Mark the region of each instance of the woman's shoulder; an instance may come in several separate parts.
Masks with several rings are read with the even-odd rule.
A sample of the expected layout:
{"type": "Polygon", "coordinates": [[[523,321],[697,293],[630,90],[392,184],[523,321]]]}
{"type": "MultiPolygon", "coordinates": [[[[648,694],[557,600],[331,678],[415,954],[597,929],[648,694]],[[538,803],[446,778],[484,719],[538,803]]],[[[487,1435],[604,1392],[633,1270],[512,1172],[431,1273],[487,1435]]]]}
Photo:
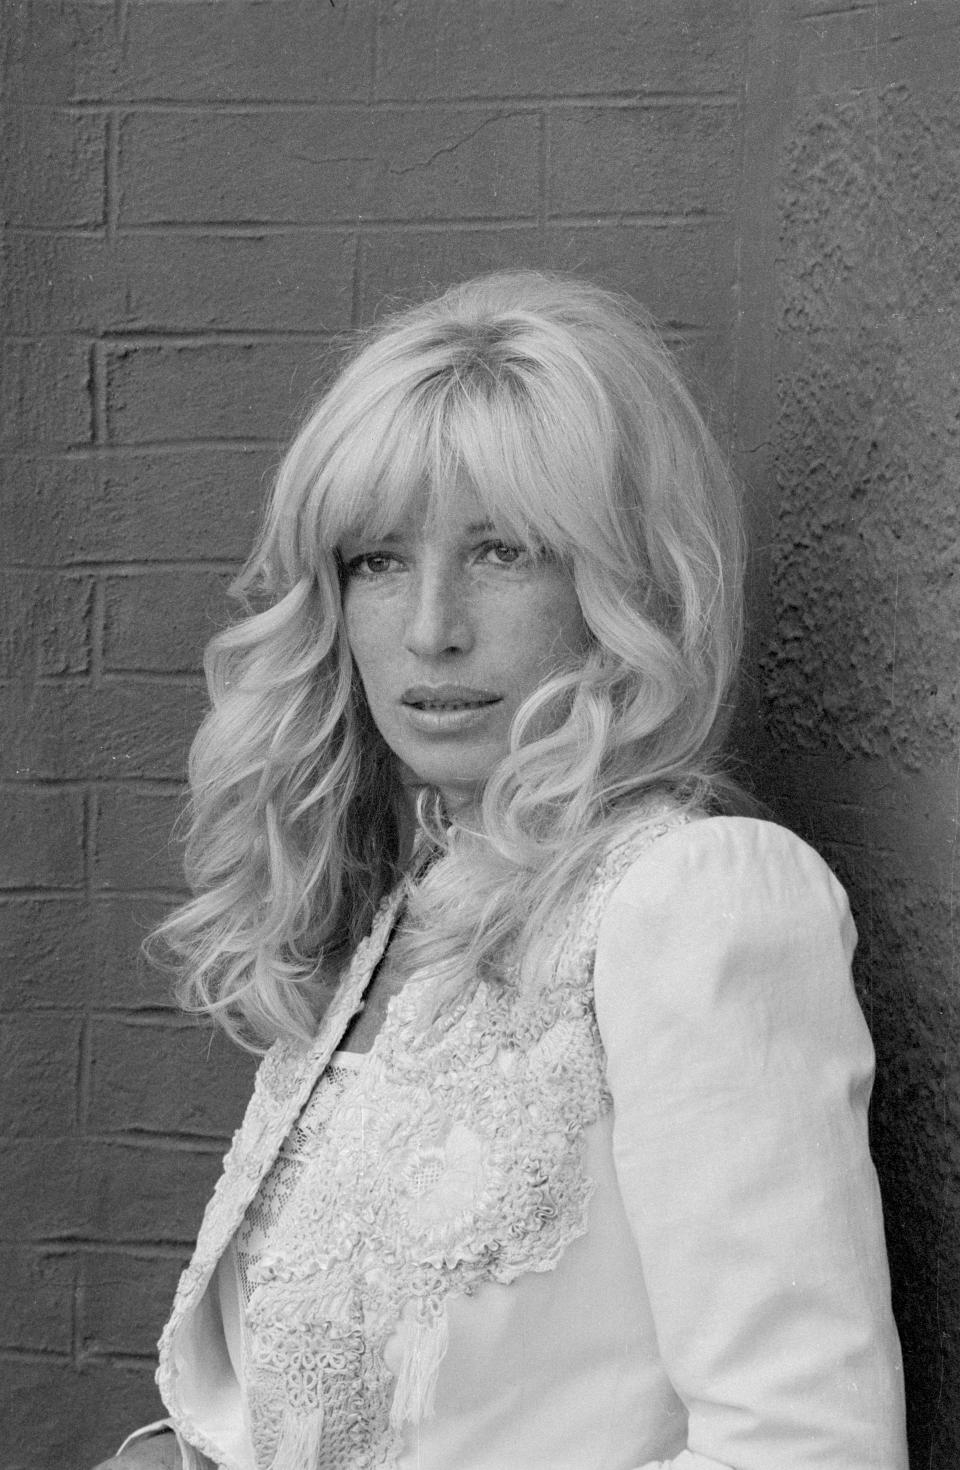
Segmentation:
{"type": "MultiPolygon", "coordinates": [[[[594,1009],[614,1097],[638,1077],[656,1077],[663,1086],[728,1100],[760,1092],[769,1099],[773,1077],[783,1083],[782,1100],[809,1094],[812,1087],[825,1097],[838,1085],[865,1100],[872,1076],[873,1050],[857,999],[850,966],[857,938],[844,890],[816,851],[777,823],[746,817],[703,817],[669,829],[633,862],[610,896],[600,922],[593,974],[594,1009]]],[[[662,1088],[656,1108],[665,1107],[662,1088]]]]}
{"type": "MultiPolygon", "coordinates": [[[[775,822],[754,816],[713,815],[664,806],[659,813],[647,813],[632,834],[633,849],[608,896],[608,904],[649,903],[659,898],[693,899],[700,908],[713,899],[748,907],[775,910],[783,901],[792,907],[806,899],[826,903],[841,912],[847,909],[846,895],[838,880],[821,856],[796,834],[775,822]]],[[[628,851],[631,838],[623,839],[628,851]]]]}
{"type": "Polygon", "coordinates": [[[802,991],[811,1003],[840,983],[845,992],[850,986],[849,966],[857,938],[845,891],[822,858],[798,836],[774,822],[746,816],[690,816],[687,821],[674,823],[635,857],[608,894],[599,925],[594,982],[598,1009],[636,991],[635,976],[642,972],[646,999],[705,1014],[719,995],[729,995],[733,976],[743,1004],[764,1005],[773,995],[802,991]]]}

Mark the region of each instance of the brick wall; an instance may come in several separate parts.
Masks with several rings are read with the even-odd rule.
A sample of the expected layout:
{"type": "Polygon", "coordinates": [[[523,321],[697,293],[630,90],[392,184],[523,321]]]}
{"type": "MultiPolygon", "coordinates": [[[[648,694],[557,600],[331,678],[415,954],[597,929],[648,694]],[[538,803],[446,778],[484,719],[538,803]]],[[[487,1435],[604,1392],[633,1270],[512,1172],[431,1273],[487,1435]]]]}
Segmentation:
{"type": "Polygon", "coordinates": [[[266,471],[322,369],[324,343],[395,294],[416,294],[495,265],[526,262],[584,269],[647,299],[700,376],[722,399],[735,303],[743,4],[605,3],[599,17],[574,4],[395,5],[322,0],[16,3],[5,5],[4,71],[7,118],[2,477],[4,714],[0,798],[8,836],[3,849],[3,1235],[13,1267],[11,1310],[1,1315],[7,1470],[93,1462],[130,1426],[154,1415],[153,1345],[227,1137],[238,1121],[251,1076],[248,1062],[182,1024],[168,1006],[164,981],[137,965],[137,943],[180,882],[169,830],[180,800],[185,751],[204,704],[198,664],[204,641],[226,614],[222,583],[249,543],[266,471]]]}
{"type": "MultiPolygon", "coordinates": [[[[7,1266],[0,1338],[5,1470],[90,1464],[157,1409],[151,1377],[154,1339],[251,1077],[249,1061],[184,1024],[169,1007],[164,980],[137,964],[138,942],[180,885],[170,828],[181,799],[185,752],[203,706],[199,652],[226,612],[223,583],[246,549],[277,448],[322,375],[325,344],[383,304],[501,264],[570,267],[635,293],[657,313],[747,478],[758,545],[753,585],[757,627],[741,738],[763,765],[766,793],[844,869],[866,940],[860,979],[889,1079],[881,1096],[880,1156],[914,1396],[913,1449],[934,1470],[956,1464],[960,1434],[945,1384],[956,1380],[956,1323],[936,1319],[960,1283],[948,1206],[957,1196],[956,1135],[943,1125],[947,1083],[957,975],[948,940],[955,825],[935,828],[918,909],[899,901],[918,838],[891,818],[884,792],[913,801],[896,744],[855,751],[836,712],[845,699],[851,728],[870,690],[824,680],[822,659],[838,620],[796,623],[795,613],[842,562],[829,517],[807,561],[792,556],[827,487],[802,500],[810,460],[897,437],[895,418],[862,439],[860,399],[842,399],[830,441],[795,428],[825,419],[809,312],[831,340],[833,385],[857,378],[863,312],[829,233],[809,233],[831,205],[854,258],[858,207],[841,205],[852,175],[896,195],[900,177],[870,173],[882,97],[896,87],[922,99],[958,48],[952,0],[845,7],[810,0],[303,0],[0,0],[4,152],[0,191],[4,220],[0,365],[0,675],[4,679],[0,747],[1,1234],[7,1266]],[[787,651],[786,662],[763,652],[773,635],[787,651]],[[934,954],[917,934],[940,925],[934,954]],[[917,1224],[910,1197],[929,1200],[917,1224]]],[[[910,758],[943,812],[951,712],[935,745],[914,744],[910,758]]],[[[918,383],[950,361],[950,334],[942,329],[932,349],[895,360],[918,383]]],[[[943,493],[918,542],[931,556],[955,479],[941,460],[930,469],[943,493]]],[[[888,298],[914,261],[904,232],[884,239],[888,298]]],[[[887,612],[861,595],[857,612],[876,636],[881,684],[887,612]]],[[[941,395],[922,421],[951,443],[951,403],[941,395]]],[[[939,182],[940,244],[953,208],[949,168],[939,182]]],[[[900,608],[900,624],[940,615],[920,600],[900,608]]],[[[936,136],[949,153],[958,138],[947,117],[936,136]]],[[[892,581],[896,554],[884,547],[876,565],[892,581]]],[[[938,654],[917,645],[924,677],[938,654]]]]}

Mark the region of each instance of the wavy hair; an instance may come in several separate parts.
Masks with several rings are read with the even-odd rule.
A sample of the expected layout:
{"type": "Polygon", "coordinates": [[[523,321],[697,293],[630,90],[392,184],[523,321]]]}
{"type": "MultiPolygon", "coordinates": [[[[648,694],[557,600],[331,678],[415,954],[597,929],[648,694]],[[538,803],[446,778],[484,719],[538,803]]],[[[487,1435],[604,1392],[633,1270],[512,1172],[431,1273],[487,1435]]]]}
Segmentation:
{"type": "Polygon", "coordinates": [[[157,930],[181,968],[181,1002],[216,1019],[240,1043],[256,1048],[278,1036],[306,1039],[314,1033],[317,974],[340,963],[367,929],[376,906],[403,870],[402,793],[391,758],[367,711],[343,632],[338,545],[349,535],[383,534],[425,490],[436,504],[467,480],[496,527],[569,566],[592,641],[580,665],[551,676],[516,713],[508,752],[486,780],[477,813],[445,828],[436,802],[421,799],[419,815],[445,856],[412,891],[401,943],[415,977],[430,972],[434,1015],[517,953],[533,975],[563,913],[605,846],[641,816],[653,792],[703,805],[724,785],[717,761],[728,720],[741,630],[742,539],[735,487],[710,433],[648,318],[635,304],[580,280],[523,271],[481,277],[388,317],[358,340],[334,383],[309,414],[280,467],[257,545],[234,587],[244,615],[211,641],[204,659],[212,707],[192,746],[186,872],[194,896],[157,930]]]}

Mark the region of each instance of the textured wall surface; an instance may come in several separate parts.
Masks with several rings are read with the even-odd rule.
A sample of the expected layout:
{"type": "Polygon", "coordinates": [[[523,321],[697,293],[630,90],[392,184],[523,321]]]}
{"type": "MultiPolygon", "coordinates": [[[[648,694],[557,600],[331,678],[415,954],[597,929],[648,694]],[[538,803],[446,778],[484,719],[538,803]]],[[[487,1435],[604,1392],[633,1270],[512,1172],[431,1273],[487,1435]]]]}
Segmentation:
{"type": "Polygon", "coordinates": [[[4,1470],[90,1464],[156,1410],[152,1347],[250,1078],[249,1061],[183,1024],[169,1007],[163,978],[140,970],[137,944],[180,885],[170,828],[181,798],[185,751],[203,705],[199,651],[225,613],[224,583],[249,542],[268,469],[321,372],[328,340],[384,303],[504,263],[571,267],[633,292],[656,311],[744,470],[757,540],[753,598],[757,624],[741,736],[768,802],[828,855],[849,885],[863,941],[857,976],[881,1061],[873,1124],[910,1379],[913,1463],[934,1470],[960,1465],[960,1143],[956,934],[957,734],[960,202],[959,18],[955,0],[596,0],[0,0],[3,128],[0,390],[0,1047],[0,1232],[6,1264],[0,1346],[4,1470]]]}
{"type": "Polygon", "coordinates": [[[848,885],[861,937],[857,977],[879,1056],[872,1131],[884,1189],[896,1306],[905,1348],[914,1465],[946,1467],[960,1463],[960,985],[956,905],[960,787],[960,257],[960,13],[955,5],[838,7],[805,5],[798,13],[797,92],[783,131],[778,187],[776,501],[769,635],[761,669],[771,764],[765,795],[826,855],[848,885]]]}
{"type": "Polygon", "coordinates": [[[647,300],[706,389],[727,400],[737,284],[737,217],[745,5],[735,0],[476,3],[380,3],[373,0],[7,1],[2,29],[5,132],[1,486],[3,715],[0,730],[3,1039],[0,1221],[9,1307],[0,1314],[4,1470],[90,1464],[158,1410],[152,1379],[153,1342],[249,1085],[250,1063],[183,1025],[167,1006],[164,979],[139,972],[136,946],[180,882],[168,835],[180,798],[186,747],[202,707],[199,652],[225,611],[223,580],[249,543],[265,475],[321,369],[325,342],[395,294],[415,294],[502,263],[580,267],[647,300]]]}

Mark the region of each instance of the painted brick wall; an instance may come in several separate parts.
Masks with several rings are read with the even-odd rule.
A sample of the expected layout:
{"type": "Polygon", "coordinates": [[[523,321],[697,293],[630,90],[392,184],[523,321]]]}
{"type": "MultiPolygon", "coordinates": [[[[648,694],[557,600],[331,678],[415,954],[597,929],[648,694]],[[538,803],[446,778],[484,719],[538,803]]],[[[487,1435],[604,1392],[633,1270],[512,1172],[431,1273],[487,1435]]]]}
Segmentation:
{"type": "Polygon", "coordinates": [[[740,740],[773,807],[826,850],[850,886],[864,943],[858,977],[882,1062],[874,1125],[913,1397],[913,1458],[933,1470],[960,1464],[956,949],[953,936],[957,800],[955,623],[957,199],[955,83],[960,61],[955,0],[595,0],[0,0],[3,252],[0,364],[0,1023],[0,1233],[6,1265],[0,1346],[4,1470],[90,1464],[154,1411],[153,1342],[250,1081],[250,1062],[184,1024],[169,1006],[163,978],[142,971],[136,949],[180,885],[170,830],[181,799],[185,752],[203,705],[199,652],[226,612],[223,585],[249,543],[268,470],[322,372],[329,339],[383,304],[501,264],[572,267],[639,295],[659,316],[747,478],[756,541],[753,638],[740,740]]]}
{"type": "Polygon", "coordinates": [[[222,584],[250,541],[265,474],[322,369],[324,343],[385,301],[497,265],[523,262],[582,268],[647,299],[708,389],[723,400],[736,304],[736,222],[745,8],[740,0],[602,4],[375,4],[372,0],[14,1],[4,7],[3,72],[7,117],[1,495],[3,581],[2,883],[2,1220],[11,1308],[0,1315],[5,1470],[91,1463],[158,1408],[151,1379],[153,1346],[227,1138],[238,1121],[250,1080],[249,1062],[185,1026],[168,1007],[164,979],[141,971],[136,946],[180,883],[169,831],[180,801],[185,751],[203,706],[199,653],[226,610],[222,584]]]}

